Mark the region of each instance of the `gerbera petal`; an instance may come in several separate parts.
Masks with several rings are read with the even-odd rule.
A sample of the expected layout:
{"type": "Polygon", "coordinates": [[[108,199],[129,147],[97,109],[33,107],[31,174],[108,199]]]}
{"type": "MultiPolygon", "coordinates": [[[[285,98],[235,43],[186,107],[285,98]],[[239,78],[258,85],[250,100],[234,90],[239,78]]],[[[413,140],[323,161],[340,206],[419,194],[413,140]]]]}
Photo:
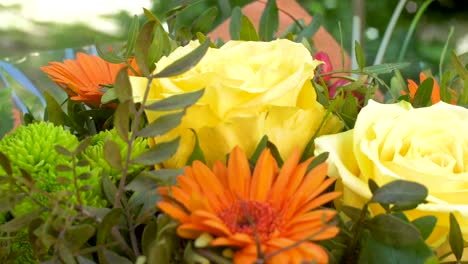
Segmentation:
{"type": "Polygon", "coordinates": [[[258,201],[265,201],[267,197],[268,192],[270,189],[278,169],[278,166],[269,149],[262,152],[255,167],[250,188],[250,199],[258,201]]]}
{"type": "Polygon", "coordinates": [[[283,202],[286,197],[287,196],[281,195],[284,191],[290,178],[292,173],[296,167],[300,159],[300,152],[298,148],[296,148],[288,159],[284,163],[278,176],[269,194],[269,200],[273,205],[274,207],[279,208],[283,202]]]}
{"type": "Polygon", "coordinates": [[[223,188],[221,183],[211,170],[205,165],[199,161],[194,161],[193,166],[192,164],[193,170],[193,174],[204,195],[207,197],[210,202],[213,209],[217,211],[221,209],[221,205],[223,205],[219,202],[225,200],[223,188]]]}
{"type": "Polygon", "coordinates": [[[160,209],[169,215],[173,218],[178,220],[179,222],[183,223],[189,220],[189,215],[182,209],[168,202],[162,201],[160,202],[158,202],[157,205],[160,209]]]}
{"type": "Polygon", "coordinates": [[[297,190],[297,189],[300,185],[301,184],[308,167],[313,158],[309,158],[309,159],[299,164],[294,171],[291,177],[287,187],[284,194],[282,194],[286,197],[289,197],[293,195],[297,190]]]}
{"type": "Polygon", "coordinates": [[[234,192],[232,193],[237,197],[235,198],[244,199],[248,198],[248,193],[250,185],[251,172],[247,157],[243,151],[239,147],[235,147],[231,153],[229,158],[228,165],[228,176],[229,188],[234,192]]]}
{"type": "Polygon", "coordinates": [[[229,244],[222,244],[225,243],[229,243],[227,242],[241,246],[244,246],[253,244],[254,242],[251,237],[245,234],[240,233],[236,233],[228,237],[220,238],[215,238],[216,242],[213,241],[212,244],[218,246],[227,245],[229,244]]]}

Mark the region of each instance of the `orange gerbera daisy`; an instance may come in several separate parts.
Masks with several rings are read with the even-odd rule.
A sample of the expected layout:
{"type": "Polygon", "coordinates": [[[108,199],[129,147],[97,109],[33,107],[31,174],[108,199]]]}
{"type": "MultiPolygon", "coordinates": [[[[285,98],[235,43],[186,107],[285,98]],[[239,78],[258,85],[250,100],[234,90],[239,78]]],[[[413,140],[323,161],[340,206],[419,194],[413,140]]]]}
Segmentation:
{"type": "Polygon", "coordinates": [[[313,158],[299,164],[300,152],[296,150],[285,162],[280,171],[269,149],[263,151],[252,173],[246,154],[237,146],[230,155],[227,167],[220,162],[216,162],[212,170],[199,161],[195,161],[191,167],[186,167],[184,174],[177,178],[179,186],[160,187],[159,191],[165,199],[157,204],[159,208],[180,222],[177,232],[179,236],[189,239],[195,239],[205,232],[214,236],[210,246],[225,246],[239,248],[234,255],[234,263],[248,264],[257,261],[257,240],[267,263],[300,263],[305,260],[315,260],[319,263],[328,263],[328,255],[322,247],[312,242],[332,238],[339,232],[338,228],[328,223],[336,215],[336,211],[331,209],[313,210],[341,195],[337,192],[329,192],[321,195],[336,179],[327,177],[327,164],[323,163],[307,173],[307,169],[313,158]]]}
{"type": "MultiPolygon", "coordinates": [[[[434,83],[433,82],[432,97],[432,103],[434,104],[440,101],[440,88],[437,81],[433,77],[429,77],[433,79],[434,83]]],[[[408,89],[412,100],[414,99],[416,92],[419,86],[412,80],[408,78],[408,89]]],[[[422,71],[420,74],[420,83],[422,83],[428,78],[422,71]]],[[[404,91],[401,93],[406,94],[404,91]]]]}
{"type": "MultiPolygon", "coordinates": [[[[41,67],[41,70],[47,74],[49,78],[62,88],[70,96],[71,100],[83,101],[90,105],[100,105],[103,93],[100,89],[105,85],[109,85],[114,83],[117,74],[125,65],[125,63],[117,64],[110,63],[97,56],[85,54],[80,52],[77,56],[76,60],[66,60],[62,63],[58,62],[49,62],[49,65],[41,67]]],[[[133,68],[137,68],[134,60],[129,61],[133,68]]],[[[129,71],[129,75],[133,75],[132,71],[129,71]]]]}

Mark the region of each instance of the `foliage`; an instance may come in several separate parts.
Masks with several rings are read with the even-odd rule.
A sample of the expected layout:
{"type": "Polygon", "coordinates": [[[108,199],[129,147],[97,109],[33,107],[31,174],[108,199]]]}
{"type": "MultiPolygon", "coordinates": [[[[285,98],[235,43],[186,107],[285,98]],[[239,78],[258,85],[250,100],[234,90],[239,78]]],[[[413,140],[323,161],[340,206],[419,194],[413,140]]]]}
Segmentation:
{"type": "MultiPolygon", "coordinates": [[[[167,21],[169,30],[166,32],[160,19],[145,9],[146,20],[142,25],[136,16],[131,24],[126,43],[111,51],[99,50],[100,57],[110,62],[123,63],[134,57],[143,76],[149,81],[141,98],[135,99],[126,67],[119,72],[113,85],[108,86],[99,106],[91,107],[69,99],[60,103],[50,93],[44,95],[47,102],[44,117],[29,117],[30,124],[21,126],[0,141],[0,213],[3,218],[0,227],[2,246],[0,257],[2,263],[132,263],[205,263],[209,260],[216,263],[231,263],[232,251],[209,246],[212,238],[205,233],[194,240],[183,239],[177,235],[178,222],[160,211],[155,204],[162,199],[162,194],[156,191],[158,187],[175,185],[182,170],[165,168],[159,165],[174,155],[180,142],[179,137],[156,145],[151,138],[162,135],[176,128],[181,122],[186,110],[197,102],[204,94],[203,87],[187,93],[152,102],[147,101],[152,80],[176,76],[189,70],[201,60],[209,47],[220,47],[223,43],[214,43],[203,34],[215,20],[218,10],[214,8],[207,9],[187,28],[180,20],[199,2],[170,11],[167,21]],[[155,69],[155,63],[178,47],[193,39],[197,40],[202,44],[190,53],[163,69],[155,69]],[[170,113],[149,124],[145,116],[146,110],[170,113]]],[[[440,260],[434,251],[425,241],[435,227],[436,218],[428,215],[411,221],[403,213],[427,202],[428,191],[423,185],[406,181],[394,181],[382,186],[368,182],[373,197],[360,208],[330,204],[326,206],[340,210],[337,220],[341,231],[336,238],[320,242],[330,253],[332,263],[436,263],[440,260]],[[380,207],[382,214],[370,215],[369,207],[380,207]]],[[[407,86],[400,71],[410,64],[403,62],[369,65],[366,61],[366,55],[357,42],[355,53],[358,69],[336,71],[322,67],[312,81],[318,100],[327,110],[318,130],[323,127],[327,116],[336,115],[343,121],[346,130],[353,128],[359,111],[380,89],[385,91],[385,103],[407,100],[415,107],[424,107],[432,104],[431,96],[436,80],[432,78],[420,84],[414,98],[402,95],[407,86]],[[393,74],[389,85],[381,78],[383,74],[393,74]]],[[[458,55],[452,52],[449,65],[439,75],[441,101],[468,106],[468,87],[467,54],[458,55]]],[[[269,1],[261,19],[258,32],[239,8],[232,9],[231,38],[247,41],[271,40],[277,37],[278,10],[274,1],[269,1]]],[[[312,38],[319,26],[318,19],[308,25],[294,24],[285,38],[302,44],[314,54],[312,38]]],[[[451,248],[457,260],[462,258],[464,243],[456,218],[451,215],[449,237],[451,248]]],[[[259,143],[247,166],[254,167],[262,151],[268,148],[281,167],[284,162],[276,147],[265,136],[259,143]]],[[[205,160],[195,135],[195,145],[188,163],[205,160]]],[[[314,135],[299,159],[306,160],[314,154],[314,135]]],[[[324,162],[328,156],[324,154],[315,158],[305,170],[310,171],[324,162]]],[[[258,249],[259,261],[266,259],[258,249]]],[[[287,250],[283,248],[274,254],[287,250]]]]}

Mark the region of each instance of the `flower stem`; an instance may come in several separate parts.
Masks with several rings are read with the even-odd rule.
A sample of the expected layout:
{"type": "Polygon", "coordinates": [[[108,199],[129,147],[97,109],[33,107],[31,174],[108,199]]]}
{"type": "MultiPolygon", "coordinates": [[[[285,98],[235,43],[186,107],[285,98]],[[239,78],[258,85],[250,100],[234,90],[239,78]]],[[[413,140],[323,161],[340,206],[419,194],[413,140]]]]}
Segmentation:
{"type": "Polygon", "coordinates": [[[404,6],[407,0],[400,0],[397,6],[394,11],[384,34],[384,36],[380,45],[375,59],[373,65],[376,65],[381,63],[388,46],[390,39],[392,33],[404,6]]]}

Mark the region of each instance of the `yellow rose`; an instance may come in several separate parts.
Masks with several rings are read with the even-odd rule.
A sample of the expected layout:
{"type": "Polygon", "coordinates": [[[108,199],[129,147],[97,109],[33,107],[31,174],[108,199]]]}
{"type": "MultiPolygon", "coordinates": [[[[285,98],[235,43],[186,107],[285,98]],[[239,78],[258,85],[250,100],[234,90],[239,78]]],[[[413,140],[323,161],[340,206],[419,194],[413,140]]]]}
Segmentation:
{"type": "MultiPolygon", "coordinates": [[[[288,156],[297,145],[303,149],[320,125],[327,111],[316,100],[316,94],[310,80],[313,78],[315,69],[321,62],[314,60],[307,49],[301,44],[283,39],[267,42],[229,41],[220,48],[210,48],[200,62],[192,69],[178,76],[153,80],[149,97],[150,102],[176,95],[205,88],[204,96],[193,106],[188,109],[180,126],[164,136],[154,139],[158,142],[167,141],[181,135],[181,143],[177,153],[165,165],[169,167],[183,167],[193,150],[195,140],[191,128],[195,131],[208,164],[216,160],[224,160],[226,155],[237,145],[246,151],[246,155],[251,155],[262,137],[266,135],[278,147],[280,154],[284,157],[288,156]]],[[[198,46],[199,42],[192,42],[185,46],[178,48],[167,57],[163,57],[156,65],[157,72],[187,54],[198,46]]],[[[321,130],[320,134],[332,133],[341,131],[342,123],[332,115],[321,130]]],[[[131,77],[134,95],[141,98],[147,83],[146,79],[141,77],[131,77]]],[[[149,122],[154,121],[161,113],[147,112],[149,122]]]]}
{"type": "MultiPolygon", "coordinates": [[[[418,182],[426,186],[429,190],[428,203],[419,205],[416,209],[407,211],[407,215],[411,220],[426,215],[433,215],[437,217],[437,226],[426,242],[436,248],[446,241],[449,228],[449,212],[454,212],[460,224],[465,240],[468,239],[468,109],[440,102],[430,107],[413,109],[409,103],[403,102],[396,104],[381,104],[371,100],[368,105],[361,110],[354,129],[343,133],[325,136],[316,139],[316,153],[329,152],[330,176],[339,178],[337,187],[343,190],[342,203],[360,208],[371,196],[367,183],[369,179],[373,179],[380,186],[394,180],[400,179],[418,182]]],[[[374,206],[374,214],[379,213],[374,206]]]]}

